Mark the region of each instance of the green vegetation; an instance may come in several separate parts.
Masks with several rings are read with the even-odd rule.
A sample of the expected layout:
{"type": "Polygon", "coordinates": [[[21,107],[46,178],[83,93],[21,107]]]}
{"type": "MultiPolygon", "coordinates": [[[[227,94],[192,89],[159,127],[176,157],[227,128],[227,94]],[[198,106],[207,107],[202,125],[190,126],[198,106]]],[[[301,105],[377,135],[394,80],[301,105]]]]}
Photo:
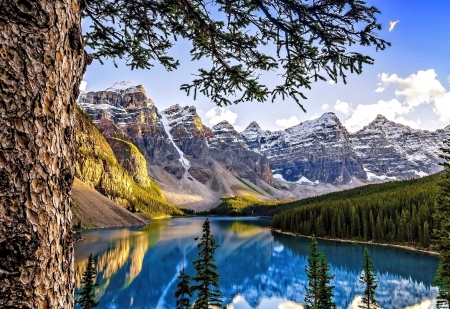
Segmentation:
{"type": "Polygon", "coordinates": [[[76,294],[81,296],[75,303],[80,305],[84,309],[91,309],[96,308],[99,304],[99,302],[95,300],[95,296],[94,287],[98,286],[98,284],[93,284],[96,276],[96,272],[95,268],[92,254],[90,254],[88,260],[87,270],[83,274],[81,283],[83,286],[82,291],[76,294]]]}
{"type": "Polygon", "coordinates": [[[246,181],[246,180],[243,179],[238,176],[235,176],[236,180],[237,179],[243,184],[247,187],[254,191],[255,192],[259,194],[261,194],[261,192],[260,192],[246,181]]]}
{"type": "Polygon", "coordinates": [[[315,237],[313,236],[311,241],[308,262],[305,271],[308,278],[308,285],[306,288],[305,305],[305,309],[331,309],[336,308],[336,304],[332,301],[333,295],[332,291],[334,287],[329,284],[335,275],[328,275],[329,267],[325,259],[325,255],[317,250],[318,244],[315,237]]]}
{"type": "Polygon", "coordinates": [[[175,296],[177,300],[176,303],[176,309],[187,309],[191,308],[190,299],[193,295],[193,293],[192,289],[189,284],[191,277],[185,273],[184,269],[184,265],[183,268],[180,272],[179,276],[177,278],[180,280],[177,285],[177,289],[175,293],[175,296]]]}
{"type": "Polygon", "coordinates": [[[216,215],[231,216],[242,216],[261,215],[265,215],[272,212],[274,209],[280,205],[280,201],[274,201],[268,202],[262,201],[254,197],[250,196],[235,196],[233,197],[222,197],[218,206],[210,210],[210,214],[216,215]]]}
{"type": "Polygon", "coordinates": [[[439,292],[437,304],[438,308],[450,308],[450,140],[447,140],[445,147],[441,148],[442,154],[440,157],[444,160],[441,165],[444,167],[444,172],[438,184],[438,188],[435,201],[433,218],[435,222],[433,232],[435,246],[439,253],[440,263],[434,283],[439,289],[439,292]]]}
{"type": "Polygon", "coordinates": [[[371,185],[279,205],[273,210],[280,213],[275,215],[272,225],[273,228],[303,235],[310,235],[314,234],[319,237],[347,239],[385,243],[392,243],[426,247],[430,245],[430,232],[436,222],[432,216],[434,209],[434,199],[437,189],[437,182],[441,175],[433,175],[420,179],[371,185]]]}
{"type": "Polygon", "coordinates": [[[377,279],[374,273],[374,269],[373,264],[370,258],[370,253],[366,247],[364,252],[363,267],[363,271],[359,279],[359,282],[365,285],[364,293],[360,303],[363,303],[357,307],[364,309],[368,309],[373,308],[371,309],[379,308],[377,302],[375,298],[375,293],[377,286],[377,279]]]}
{"type": "Polygon", "coordinates": [[[222,301],[221,303],[222,292],[218,289],[219,285],[218,283],[219,277],[215,263],[214,254],[216,249],[219,247],[216,243],[213,235],[211,235],[209,218],[207,217],[202,225],[203,229],[203,234],[197,246],[198,248],[198,259],[193,262],[193,266],[196,271],[196,275],[191,277],[185,273],[184,266],[178,277],[179,281],[177,285],[177,289],[175,293],[176,303],[176,309],[186,309],[190,308],[195,309],[205,309],[214,307],[222,308],[222,301]],[[192,307],[190,304],[190,297],[192,297],[194,292],[197,292],[196,298],[192,307]],[[191,286],[189,282],[191,280],[195,281],[199,284],[191,286]]]}
{"type": "Polygon", "coordinates": [[[208,216],[203,225],[203,234],[198,245],[198,259],[192,262],[195,270],[196,270],[196,274],[192,279],[198,283],[192,287],[194,291],[197,291],[197,298],[193,305],[193,309],[203,309],[215,306],[221,309],[222,305],[221,298],[222,294],[220,290],[218,290],[219,284],[218,285],[219,275],[215,263],[214,254],[215,250],[219,247],[216,243],[214,238],[210,231],[210,222],[208,216]]]}

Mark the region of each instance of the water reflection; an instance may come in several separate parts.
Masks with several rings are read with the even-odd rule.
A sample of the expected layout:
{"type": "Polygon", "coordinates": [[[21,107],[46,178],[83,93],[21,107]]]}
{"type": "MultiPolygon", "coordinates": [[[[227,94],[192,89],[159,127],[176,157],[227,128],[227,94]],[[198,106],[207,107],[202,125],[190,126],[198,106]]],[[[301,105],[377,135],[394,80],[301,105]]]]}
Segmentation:
{"type": "MultiPolygon", "coordinates": [[[[185,257],[186,273],[195,274],[191,262],[197,258],[197,249],[194,237],[201,236],[203,218],[157,220],[144,227],[105,229],[92,230],[85,233],[86,241],[76,245],[76,283],[78,289],[90,252],[94,255],[98,274],[97,281],[99,285],[97,293],[100,299],[100,308],[174,308],[175,300],[176,277],[185,257]]],[[[239,218],[211,218],[211,231],[220,247],[216,252],[216,261],[220,275],[220,288],[224,294],[224,302],[229,309],[268,308],[301,309],[307,281],[305,270],[309,248],[309,240],[273,233],[266,228],[270,225],[269,219],[239,218]]],[[[434,308],[434,299],[437,293],[436,289],[430,287],[438,262],[436,257],[405,250],[371,245],[370,249],[377,273],[379,284],[376,296],[381,306],[386,309],[407,308],[434,308]]],[[[338,308],[352,308],[364,288],[357,283],[360,274],[364,245],[319,241],[319,250],[324,252],[335,276],[335,298],[338,308]]]]}

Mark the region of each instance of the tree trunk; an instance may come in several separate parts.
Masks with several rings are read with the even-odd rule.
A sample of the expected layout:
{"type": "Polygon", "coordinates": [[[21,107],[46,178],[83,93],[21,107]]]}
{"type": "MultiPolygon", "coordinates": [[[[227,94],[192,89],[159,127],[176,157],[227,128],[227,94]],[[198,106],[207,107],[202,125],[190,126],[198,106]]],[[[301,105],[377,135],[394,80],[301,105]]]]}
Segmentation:
{"type": "Polygon", "coordinates": [[[0,308],[73,308],[74,277],[71,214],[70,208],[75,156],[73,123],[74,104],[79,92],[78,88],[84,71],[85,61],[81,31],[80,3],[76,0],[57,1],[41,0],[0,0],[0,308]]]}

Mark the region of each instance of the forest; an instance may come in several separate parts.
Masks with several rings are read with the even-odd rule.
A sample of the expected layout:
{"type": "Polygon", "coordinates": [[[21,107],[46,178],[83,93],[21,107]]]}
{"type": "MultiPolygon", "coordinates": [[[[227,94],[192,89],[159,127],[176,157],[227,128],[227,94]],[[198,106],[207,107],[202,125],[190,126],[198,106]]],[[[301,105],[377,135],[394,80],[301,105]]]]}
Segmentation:
{"type": "Polygon", "coordinates": [[[434,225],[432,216],[440,173],[419,179],[370,185],[317,197],[284,204],[277,206],[271,228],[300,235],[314,235],[318,237],[370,241],[376,243],[405,244],[418,247],[427,248],[431,245],[431,235],[434,225]]]}

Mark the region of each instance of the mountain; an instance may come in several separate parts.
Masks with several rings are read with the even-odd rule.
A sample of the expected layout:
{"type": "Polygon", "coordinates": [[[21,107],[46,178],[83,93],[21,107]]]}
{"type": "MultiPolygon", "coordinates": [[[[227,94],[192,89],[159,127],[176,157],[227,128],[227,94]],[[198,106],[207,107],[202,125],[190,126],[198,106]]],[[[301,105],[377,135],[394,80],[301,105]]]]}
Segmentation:
{"type": "Polygon", "coordinates": [[[275,178],[287,181],[314,185],[320,183],[325,183],[341,185],[359,181],[364,182],[408,179],[421,177],[438,172],[443,169],[439,166],[439,149],[450,133],[450,126],[434,132],[412,129],[407,126],[390,121],[382,115],[378,115],[375,120],[359,131],[350,134],[333,113],[327,113],[314,120],[306,121],[288,129],[274,132],[263,130],[256,122],[252,122],[241,134],[250,149],[266,156],[269,160],[275,178]]]}
{"type": "Polygon", "coordinates": [[[250,149],[268,157],[274,174],[290,182],[307,183],[321,182],[325,183],[344,184],[350,182],[353,177],[361,179],[367,178],[362,163],[352,146],[347,130],[333,113],[326,113],[316,120],[306,121],[298,125],[285,130],[273,132],[262,130],[256,122],[252,122],[241,134],[250,149]]]}
{"type": "Polygon", "coordinates": [[[447,139],[450,132],[450,127],[432,132],[424,130],[418,130],[390,121],[382,115],[378,115],[371,123],[355,133],[350,135],[350,140],[368,175],[368,179],[410,179],[418,176],[420,177],[435,173],[443,169],[437,164],[440,162],[439,155],[439,148],[443,146],[442,142],[447,139]]]}
{"type": "Polygon", "coordinates": [[[240,136],[229,123],[222,123],[210,128],[205,126],[193,106],[182,106],[177,104],[159,112],[152,100],[148,98],[142,86],[129,81],[116,84],[103,91],[82,93],[79,98],[79,105],[92,119],[95,124],[105,137],[109,145],[122,165],[131,175],[144,170],[143,164],[130,170],[130,161],[120,157],[127,153],[124,142],[135,146],[137,152],[141,153],[146,162],[146,172],[154,178],[160,185],[167,201],[185,207],[198,208],[210,207],[218,203],[220,196],[247,195],[257,196],[262,199],[271,199],[290,196],[289,192],[281,191],[272,187],[272,172],[267,158],[250,150],[240,136]]]}

